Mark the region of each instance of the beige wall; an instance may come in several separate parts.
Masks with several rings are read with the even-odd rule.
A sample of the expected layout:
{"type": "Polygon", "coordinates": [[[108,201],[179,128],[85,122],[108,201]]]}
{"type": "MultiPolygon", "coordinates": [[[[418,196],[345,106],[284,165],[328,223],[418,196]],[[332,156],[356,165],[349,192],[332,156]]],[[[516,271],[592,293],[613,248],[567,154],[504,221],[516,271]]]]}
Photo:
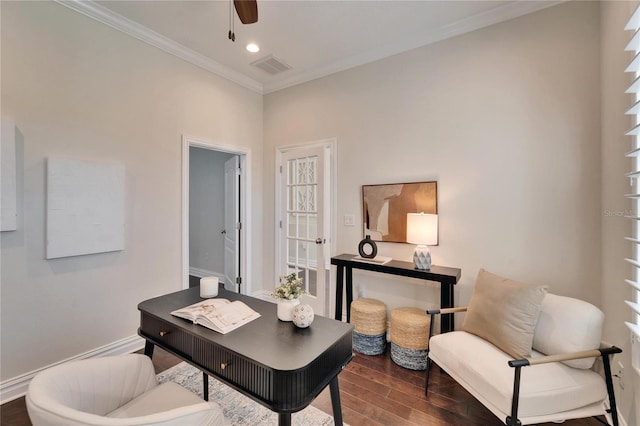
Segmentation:
{"type": "MultiPolygon", "coordinates": [[[[458,267],[463,271],[456,295],[458,303],[467,303],[479,267],[520,280],[550,284],[552,292],[579,297],[600,305],[601,214],[599,88],[599,4],[590,2],[573,2],[264,96],[265,144],[265,223],[273,223],[274,152],[278,146],[332,137],[338,138],[338,236],[334,253],[355,252],[361,236],[361,185],[437,179],[438,183],[440,224],[440,245],[431,249],[435,264],[458,267]],[[357,216],[357,227],[343,227],[342,216],[349,213],[357,216]]],[[[373,274],[355,278],[367,295],[384,297],[390,306],[438,304],[437,291],[420,285],[373,274]]],[[[411,261],[413,245],[380,243],[379,254],[411,261]]],[[[272,253],[274,235],[266,229],[264,253],[272,253]]],[[[265,257],[265,270],[274,270],[272,255],[265,257]]]]}
{"type": "MultiPolygon", "coordinates": [[[[1,2],[2,60],[2,116],[12,118],[22,135],[25,162],[19,167],[25,184],[19,202],[22,206],[20,230],[2,233],[1,280],[1,337],[2,381],[136,334],[139,318],[136,304],[145,299],[182,288],[181,229],[182,133],[223,144],[250,148],[253,158],[252,208],[261,210],[262,96],[215,76],[53,2],[1,2]],[[126,248],[120,252],[45,260],[45,159],[52,155],[66,155],[82,159],[118,160],[126,166],[126,248]]],[[[262,219],[254,214],[255,247],[253,270],[261,270],[262,219]]]]}

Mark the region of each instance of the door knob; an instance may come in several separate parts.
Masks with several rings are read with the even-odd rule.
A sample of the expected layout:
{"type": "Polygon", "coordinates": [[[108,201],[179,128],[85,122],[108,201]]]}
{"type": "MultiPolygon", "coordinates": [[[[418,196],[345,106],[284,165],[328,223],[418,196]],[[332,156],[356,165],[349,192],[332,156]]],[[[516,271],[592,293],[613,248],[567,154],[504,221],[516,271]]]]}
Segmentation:
{"type": "Polygon", "coordinates": [[[226,229],[223,229],[221,232],[221,234],[224,234],[222,235],[226,234],[226,229]]]}
{"type": "Polygon", "coordinates": [[[321,238],[317,238],[315,241],[316,244],[318,245],[323,244],[326,240],[321,238]]]}

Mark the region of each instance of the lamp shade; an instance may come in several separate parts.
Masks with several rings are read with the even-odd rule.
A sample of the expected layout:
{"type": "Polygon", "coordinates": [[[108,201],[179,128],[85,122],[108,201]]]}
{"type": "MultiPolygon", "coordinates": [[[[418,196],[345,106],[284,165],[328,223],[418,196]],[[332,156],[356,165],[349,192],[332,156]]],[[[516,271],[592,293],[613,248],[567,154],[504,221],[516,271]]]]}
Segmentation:
{"type": "Polygon", "coordinates": [[[416,213],[407,213],[407,242],[409,243],[423,245],[438,245],[438,215],[434,214],[416,213]]]}

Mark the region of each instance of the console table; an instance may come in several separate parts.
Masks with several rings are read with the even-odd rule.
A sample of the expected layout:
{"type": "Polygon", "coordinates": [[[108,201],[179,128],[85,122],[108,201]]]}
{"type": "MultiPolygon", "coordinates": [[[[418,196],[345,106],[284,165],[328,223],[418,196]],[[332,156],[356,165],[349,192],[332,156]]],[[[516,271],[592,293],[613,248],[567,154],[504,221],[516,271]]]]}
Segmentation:
{"type": "MultiPolygon", "coordinates": [[[[341,320],[343,300],[343,286],[346,291],[347,322],[350,322],[350,307],[353,299],[352,278],[352,269],[358,269],[426,280],[440,283],[441,298],[440,302],[441,308],[453,307],[454,297],[454,286],[461,277],[461,269],[432,265],[430,270],[417,270],[412,262],[392,260],[384,264],[378,264],[354,260],[355,254],[342,254],[331,258],[331,264],[337,266],[335,320],[341,320]]],[[[442,315],[441,324],[441,333],[454,330],[454,321],[453,314],[442,315]]]]}
{"type": "Polygon", "coordinates": [[[187,320],[173,316],[170,312],[203,300],[199,296],[199,286],[148,300],[137,305],[141,315],[138,334],[146,340],[145,354],[152,358],[154,346],[159,346],[199,369],[203,371],[204,395],[208,400],[208,375],[213,376],[247,396],[279,414],[279,426],[291,425],[291,414],[308,406],[324,388],[329,384],[335,425],[343,425],[337,376],[353,357],[352,348],[352,325],[317,315],[309,328],[301,329],[291,323],[278,320],[275,304],[220,289],[218,296],[229,300],[241,300],[262,315],[258,318],[226,334],[221,334],[187,320]]]}

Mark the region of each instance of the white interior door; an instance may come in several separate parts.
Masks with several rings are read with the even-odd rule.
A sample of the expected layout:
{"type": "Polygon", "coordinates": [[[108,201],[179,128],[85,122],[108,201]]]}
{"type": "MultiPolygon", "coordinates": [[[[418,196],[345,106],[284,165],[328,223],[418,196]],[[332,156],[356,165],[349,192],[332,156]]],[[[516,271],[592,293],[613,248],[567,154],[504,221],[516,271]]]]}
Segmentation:
{"type": "Polygon", "coordinates": [[[325,262],[328,257],[327,246],[328,237],[327,216],[325,208],[329,204],[326,200],[327,186],[325,180],[328,174],[325,170],[325,147],[298,148],[282,153],[281,159],[280,192],[280,232],[279,275],[285,275],[295,271],[303,280],[306,293],[302,301],[311,305],[317,314],[324,315],[327,299],[327,280],[329,276],[325,262]]]}
{"type": "Polygon", "coordinates": [[[239,260],[240,246],[240,234],[241,230],[239,202],[240,196],[239,192],[240,184],[240,165],[238,156],[234,156],[225,162],[225,169],[224,180],[225,191],[224,200],[225,204],[224,231],[224,285],[225,289],[236,292],[240,292],[239,284],[235,281],[240,277],[240,264],[239,260]]]}

